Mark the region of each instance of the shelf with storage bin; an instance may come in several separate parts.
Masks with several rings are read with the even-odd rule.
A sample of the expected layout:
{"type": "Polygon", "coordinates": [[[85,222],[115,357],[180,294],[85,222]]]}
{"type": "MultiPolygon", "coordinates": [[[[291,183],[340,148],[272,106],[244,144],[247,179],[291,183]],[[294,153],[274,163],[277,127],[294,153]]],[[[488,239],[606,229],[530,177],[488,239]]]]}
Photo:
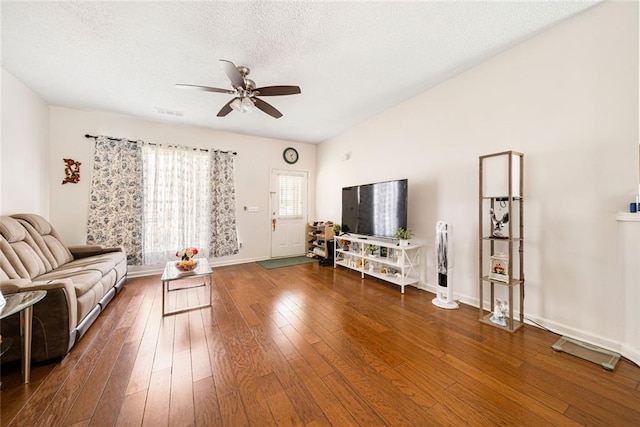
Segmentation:
{"type": "Polygon", "coordinates": [[[334,237],[333,222],[329,221],[328,222],[316,221],[317,222],[310,223],[306,225],[306,253],[308,257],[328,259],[330,255],[329,246],[334,237]]]}
{"type": "Polygon", "coordinates": [[[407,246],[400,246],[394,242],[356,236],[350,236],[343,235],[334,237],[334,268],[340,266],[360,272],[362,278],[370,276],[392,283],[401,287],[402,294],[406,285],[419,285],[421,262],[421,251],[422,245],[414,244],[407,246]],[[374,248],[374,253],[369,252],[368,248],[374,248]]]}
{"type": "Polygon", "coordinates": [[[524,262],[523,181],[523,154],[512,151],[507,151],[479,157],[479,316],[479,320],[484,323],[510,332],[514,332],[524,325],[524,277],[523,266],[524,262]],[[485,310],[484,306],[487,290],[490,301],[490,311],[485,310]]]}

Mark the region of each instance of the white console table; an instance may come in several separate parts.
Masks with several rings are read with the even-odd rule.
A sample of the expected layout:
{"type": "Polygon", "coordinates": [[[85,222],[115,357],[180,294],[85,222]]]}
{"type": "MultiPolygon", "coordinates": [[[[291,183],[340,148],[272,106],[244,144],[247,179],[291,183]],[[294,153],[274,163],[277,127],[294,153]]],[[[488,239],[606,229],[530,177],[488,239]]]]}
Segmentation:
{"type": "Polygon", "coordinates": [[[334,268],[341,266],[358,271],[363,279],[368,275],[400,286],[403,294],[405,285],[418,285],[420,278],[421,244],[411,244],[407,246],[399,246],[397,243],[358,236],[344,235],[334,237],[334,268]],[[376,249],[373,255],[366,249],[371,246],[376,249]]]}

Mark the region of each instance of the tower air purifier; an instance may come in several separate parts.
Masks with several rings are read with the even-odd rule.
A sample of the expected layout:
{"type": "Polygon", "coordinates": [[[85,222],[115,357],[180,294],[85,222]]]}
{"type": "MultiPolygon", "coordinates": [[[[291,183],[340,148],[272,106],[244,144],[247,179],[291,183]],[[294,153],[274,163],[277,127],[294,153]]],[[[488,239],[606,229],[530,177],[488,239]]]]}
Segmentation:
{"type": "Polygon", "coordinates": [[[437,284],[436,297],[431,302],[438,307],[446,309],[455,309],[459,308],[458,303],[453,300],[453,293],[451,284],[451,273],[452,267],[450,246],[449,239],[450,239],[449,226],[445,221],[438,221],[436,224],[436,248],[437,284]]]}

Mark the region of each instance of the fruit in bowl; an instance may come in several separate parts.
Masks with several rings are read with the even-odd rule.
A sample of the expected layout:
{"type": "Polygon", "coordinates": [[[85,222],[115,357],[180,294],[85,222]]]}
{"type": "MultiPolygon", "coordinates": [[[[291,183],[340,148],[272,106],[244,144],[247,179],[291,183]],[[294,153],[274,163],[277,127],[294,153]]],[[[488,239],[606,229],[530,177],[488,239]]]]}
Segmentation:
{"type": "Polygon", "coordinates": [[[176,264],[176,268],[181,271],[190,271],[194,270],[197,266],[198,265],[198,261],[193,259],[188,259],[190,260],[185,260],[177,261],[176,264]]]}

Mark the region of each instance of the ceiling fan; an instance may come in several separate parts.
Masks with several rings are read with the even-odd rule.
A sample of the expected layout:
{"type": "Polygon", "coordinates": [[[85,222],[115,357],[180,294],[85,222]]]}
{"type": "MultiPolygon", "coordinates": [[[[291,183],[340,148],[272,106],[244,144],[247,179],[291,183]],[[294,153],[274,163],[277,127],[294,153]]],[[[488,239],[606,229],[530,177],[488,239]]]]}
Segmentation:
{"type": "Polygon", "coordinates": [[[260,96],[275,96],[301,94],[300,86],[268,86],[256,88],[253,80],[247,78],[250,71],[248,67],[235,65],[230,61],[220,59],[224,71],[230,80],[233,89],[224,89],[198,85],[182,84],[176,84],[176,87],[181,88],[191,89],[235,95],[236,96],[224,105],[217,115],[219,117],[223,117],[229,114],[233,110],[244,112],[250,111],[255,107],[270,115],[276,119],[282,117],[282,113],[268,103],[257,97],[260,96]]]}

